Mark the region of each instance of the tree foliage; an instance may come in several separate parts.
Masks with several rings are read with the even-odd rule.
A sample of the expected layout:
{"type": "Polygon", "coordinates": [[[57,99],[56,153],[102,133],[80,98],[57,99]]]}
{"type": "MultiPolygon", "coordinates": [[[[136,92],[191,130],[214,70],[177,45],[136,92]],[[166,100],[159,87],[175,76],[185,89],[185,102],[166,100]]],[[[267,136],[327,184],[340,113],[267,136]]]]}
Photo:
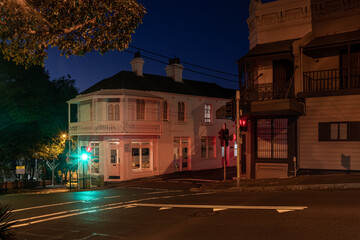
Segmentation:
{"type": "MultiPolygon", "coordinates": [[[[0,158],[0,162],[12,164],[13,169],[16,161],[22,159],[29,162],[24,165],[31,165],[30,163],[36,159],[56,159],[56,155],[64,148],[64,140],[60,140],[60,132],[66,132],[68,122],[67,115],[67,105],[66,101],[74,97],[78,94],[78,90],[74,87],[75,81],[70,76],[64,77],[50,81],[48,73],[42,68],[38,66],[31,67],[27,69],[10,61],[5,60],[0,56],[0,158]]],[[[0,169],[0,175],[3,175],[7,168],[3,165],[5,167],[0,169]]]]}
{"type": "Polygon", "coordinates": [[[145,11],[144,7],[135,0],[65,0],[61,1],[45,0],[0,0],[0,49],[7,60],[11,59],[17,63],[27,66],[36,65],[42,65],[47,55],[46,50],[49,46],[56,47],[66,56],[73,55],[81,56],[92,51],[97,51],[102,54],[111,50],[124,50],[128,45],[131,40],[131,36],[142,21],[145,11]]]}

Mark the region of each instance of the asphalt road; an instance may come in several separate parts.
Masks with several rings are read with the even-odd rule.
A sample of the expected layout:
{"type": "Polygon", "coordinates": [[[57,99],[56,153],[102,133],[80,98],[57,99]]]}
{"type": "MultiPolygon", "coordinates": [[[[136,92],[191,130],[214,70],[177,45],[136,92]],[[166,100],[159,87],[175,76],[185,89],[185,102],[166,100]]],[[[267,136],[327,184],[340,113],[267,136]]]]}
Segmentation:
{"type": "Polygon", "coordinates": [[[196,239],[342,239],[360,239],[358,228],[360,221],[360,190],[324,191],[255,192],[251,193],[196,193],[187,191],[178,187],[170,188],[152,188],[136,187],[118,187],[104,190],[47,194],[19,194],[0,196],[0,202],[7,202],[12,204],[17,221],[14,230],[18,239],[91,239],[112,239],[169,239],[173,240],[196,239]]]}

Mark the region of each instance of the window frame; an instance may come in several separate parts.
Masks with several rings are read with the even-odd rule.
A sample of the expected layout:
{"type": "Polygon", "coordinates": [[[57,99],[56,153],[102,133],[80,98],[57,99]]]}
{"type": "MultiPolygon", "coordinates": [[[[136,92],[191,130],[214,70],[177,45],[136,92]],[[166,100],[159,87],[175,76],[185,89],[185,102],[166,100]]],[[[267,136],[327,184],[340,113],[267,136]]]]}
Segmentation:
{"type": "Polygon", "coordinates": [[[146,103],[145,99],[136,99],[136,120],[146,120],[146,103]]]}
{"type": "Polygon", "coordinates": [[[216,149],[216,137],[214,136],[202,136],[200,139],[200,150],[201,148],[200,155],[201,159],[216,159],[216,154],[217,156],[216,149]],[[210,140],[212,140],[213,152],[213,156],[209,156],[209,152],[210,140]],[[205,156],[203,156],[203,140],[205,140],[205,156]]]}
{"type": "Polygon", "coordinates": [[[131,164],[133,165],[133,149],[137,149],[137,148],[132,147],[135,145],[139,145],[138,150],[139,155],[138,156],[139,164],[139,168],[135,168],[132,166],[131,170],[134,172],[147,171],[153,171],[153,145],[152,141],[145,141],[135,140],[131,142],[131,164]],[[148,148],[149,158],[149,166],[148,168],[144,168],[142,167],[143,163],[143,149],[146,149],[144,148],[148,148]],[[147,146],[149,147],[143,147],[143,145],[147,146]]]}
{"type": "Polygon", "coordinates": [[[360,122],[358,121],[341,121],[337,122],[318,122],[318,141],[321,142],[343,142],[360,141],[360,122]],[[346,124],[346,139],[340,139],[341,127],[340,129],[341,124],[346,124]],[[337,139],[332,139],[331,134],[331,126],[336,124],[337,126],[337,139]]]}
{"type": "Polygon", "coordinates": [[[106,110],[107,116],[107,121],[120,121],[120,103],[108,103],[107,106],[106,110]],[[111,112],[110,114],[110,110],[111,108],[111,112]],[[118,111],[116,110],[117,108],[118,110],[118,111]],[[111,118],[110,116],[111,113],[111,118]]]}
{"type": "Polygon", "coordinates": [[[268,160],[275,159],[284,160],[289,158],[289,136],[288,138],[289,130],[289,119],[287,118],[258,118],[260,119],[256,119],[256,137],[255,135],[256,141],[256,146],[255,151],[257,160],[258,159],[268,160]],[[259,158],[259,139],[258,141],[259,135],[259,120],[270,120],[270,130],[268,127],[264,133],[264,134],[269,136],[270,144],[270,145],[266,147],[269,148],[270,157],[266,156],[260,156],[259,158]],[[281,155],[285,148],[280,144],[276,149],[276,140],[286,140],[286,157],[282,157],[281,155]],[[286,127],[282,128],[275,128],[274,125],[274,120],[286,120],[286,124],[284,123],[286,127]],[[276,139],[275,136],[278,136],[285,135],[284,133],[281,133],[281,130],[285,130],[286,129],[286,139],[276,139]]]}
{"type": "Polygon", "coordinates": [[[212,104],[204,104],[204,123],[207,124],[212,124],[213,122],[213,108],[212,104]],[[208,109],[206,108],[209,107],[208,109]]]}
{"type": "Polygon", "coordinates": [[[163,109],[162,113],[163,121],[169,121],[169,102],[167,101],[163,101],[163,106],[162,111],[163,109]]]}
{"type": "Polygon", "coordinates": [[[178,101],[178,122],[186,122],[186,103],[182,101],[178,101]]]}

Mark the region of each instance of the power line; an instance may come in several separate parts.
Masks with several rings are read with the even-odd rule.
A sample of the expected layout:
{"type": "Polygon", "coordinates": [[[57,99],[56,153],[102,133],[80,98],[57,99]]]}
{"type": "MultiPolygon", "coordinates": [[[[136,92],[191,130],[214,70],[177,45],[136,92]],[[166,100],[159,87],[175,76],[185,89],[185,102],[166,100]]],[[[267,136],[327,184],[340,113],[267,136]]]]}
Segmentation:
{"type": "MultiPolygon", "coordinates": [[[[211,71],[219,73],[237,77],[237,76],[238,75],[225,72],[210,68],[202,66],[201,66],[191,63],[183,61],[181,61],[181,63],[193,66],[199,68],[200,68],[211,71]]],[[[170,59],[170,58],[164,55],[147,50],[131,45],[130,46],[130,47],[138,50],[152,54],[163,58],[170,59]]]]}
{"type": "MultiPolygon", "coordinates": [[[[238,83],[238,81],[225,78],[209,74],[205,73],[190,69],[184,68],[185,71],[187,71],[203,75],[211,77],[220,79],[226,81],[234,83],[238,83]]],[[[168,63],[154,58],[142,55],[140,55],[144,58],[157,62],[167,65],[168,63]]],[[[123,50],[128,53],[134,54],[136,53],[129,50],[123,50]]]]}

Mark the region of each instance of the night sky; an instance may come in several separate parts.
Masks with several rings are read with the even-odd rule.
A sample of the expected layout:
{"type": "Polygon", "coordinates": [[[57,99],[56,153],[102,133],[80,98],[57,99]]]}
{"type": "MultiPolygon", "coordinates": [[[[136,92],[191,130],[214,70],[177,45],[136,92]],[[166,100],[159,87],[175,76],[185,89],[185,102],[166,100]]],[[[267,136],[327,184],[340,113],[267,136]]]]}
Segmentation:
{"type": "MultiPolygon", "coordinates": [[[[183,0],[179,1],[167,0],[139,0],[145,6],[147,13],[143,19],[143,22],[133,35],[133,40],[130,45],[139,48],[154,52],[171,58],[175,56],[186,62],[236,75],[238,70],[235,61],[247,53],[249,45],[248,40],[248,30],[246,22],[250,0],[183,0]]],[[[49,49],[48,58],[45,63],[45,67],[49,72],[52,79],[69,74],[76,80],[77,87],[82,91],[103,79],[114,75],[123,70],[131,70],[130,62],[134,55],[127,52],[109,52],[103,55],[94,52],[82,57],[60,57],[60,52],[55,49],[49,49]]],[[[237,76],[227,75],[204,70],[183,63],[185,68],[228,79],[224,80],[202,75],[184,70],[183,78],[187,79],[217,83],[223,87],[232,88],[237,88],[237,76]]],[[[144,58],[144,73],[166,75],[164,69],[167,65],[144,58]]],[[[167,63],[167,59],[144,52],[141,53],[145,56],[151,57],[167,63]]],[[[135,52],[138,50],[130,47],[128,51],[135,52]]]]}

